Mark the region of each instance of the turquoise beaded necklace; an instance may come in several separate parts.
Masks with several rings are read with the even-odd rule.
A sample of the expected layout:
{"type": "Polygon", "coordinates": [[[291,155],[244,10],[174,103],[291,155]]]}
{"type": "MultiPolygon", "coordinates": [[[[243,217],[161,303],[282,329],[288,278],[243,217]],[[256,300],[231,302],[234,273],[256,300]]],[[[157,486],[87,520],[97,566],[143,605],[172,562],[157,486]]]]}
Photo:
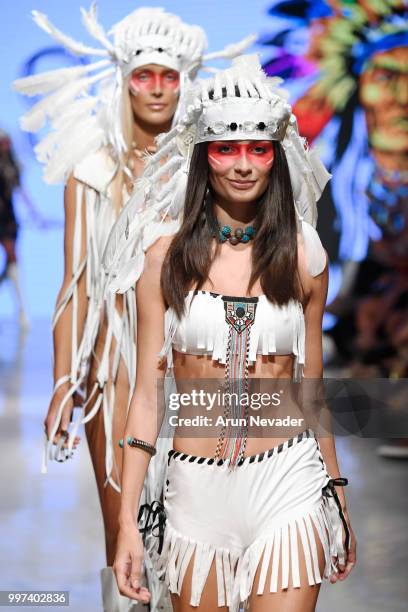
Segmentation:
{"type": "Polygon", "coordinates": [[[250,225],[244,228],[240,227],[237,228],[233,231],[231,227],[227,225],[220,226],[212,208],[211,203],[212,199],[210,191],[207,192],[204,202],[204,214],[212,235],[214,238],[218,238],[219,242],[224,243],[228,241],[233,245],[240,243],[247,243],[252,239],[254,239],[256,231],[254,226],[250,225]]]}
{"type": "Polygon", "coordinates": [[[225,224],[222,228],[219,228],[218,233],[220,242],[225,242],[228,240],[232,245],[236,245],[240,242],[247,243],[254,238],[255,234],[255,228],[252,226],[248,226],[244,228],[239,227],[235,229],[233,234],[231,227],[225,224]]]}

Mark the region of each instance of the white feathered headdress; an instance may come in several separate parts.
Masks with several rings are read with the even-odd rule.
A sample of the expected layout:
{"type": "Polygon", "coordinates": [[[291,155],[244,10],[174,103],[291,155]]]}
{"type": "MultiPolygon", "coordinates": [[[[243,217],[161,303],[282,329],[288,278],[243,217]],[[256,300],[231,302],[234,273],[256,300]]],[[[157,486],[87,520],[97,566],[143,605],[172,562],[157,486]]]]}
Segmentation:
{"type": "Polygon", "coordinates": [[[49,121],[52,127],[50,132],[36,147],[35,151],[38,159],[45,164],[45,181],[55,183],[65,180],[74,167],[89,153],[94,152],[104,145],[111,145],[119,161],[127,149],[123,135],[121,104],[125,78],[136,68],[151,63],[162,65],[180,72],[180,82],[193,78],[206,60],[220,57],[231,58],[239,54],[254,40],[252,36],[219,52],[203,55],[208,43],[201,27],[186,24],[177,16],[166,12],[160,8],[139,8],[119,22],[107,33],[98,21],[95,2],[88,11],[81,8],[83,23],[89,33],[100,45],[96,48],[87,46],[70,38],[54,26],[45,15],[36,11],[32,12],[33,20],[68,51],[85,59],[97,56],[100,60],[74,67],[59,69],[16,80],[13,84],[15,90],[28,96],[42,95],[42,99],[31,108],[21,119],[21,128],[30,132],[38,132],[49,121]],[[95,94],[92,88],[98,84],[95,94]]]}
{"type": "Polygon", "coordinates": [[[326,184],[331,177],[315,152],[309,149],[304,138],[299,136],[296,119],[287,100],[287,92],[279,87],[283,79],[266,77],[256,55],[236,57],[231,68],[218,72],[213,78],[196,82],[185,95],[185,114],[170,132],[158,137],[158,151],[148,159],[143,177],[136,185],[134,194],[123,210],[111,232],[105,252],[103,262],[107,276],[107,288],[112,291],[125,292],[136,282],[143,268],[144,252],[159,235],[171,233],[180,225],[184,203],[190,159],[194,145],[199,142],[214,140],[279,140],[284,148],[289,168],[299,228],[303,235],[310,273],[315,275],[324,268],[325,256],[315,228],[317,221],[317,201],[320,197],[326,184]],[[170,180],[162,180],[170,175],[170,180]]]}

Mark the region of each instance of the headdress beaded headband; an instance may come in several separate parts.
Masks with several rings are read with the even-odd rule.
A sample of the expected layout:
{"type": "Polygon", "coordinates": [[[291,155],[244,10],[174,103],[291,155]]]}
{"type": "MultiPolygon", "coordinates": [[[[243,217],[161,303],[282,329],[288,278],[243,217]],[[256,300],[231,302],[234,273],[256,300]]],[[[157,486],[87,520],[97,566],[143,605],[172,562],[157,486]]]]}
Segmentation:
{"type": "Polygon", "coordinates": [[[89,153],[97,151],[101,146],[110,145],[119,161],[126,151],[121,109],[123,89],[131,72],[142,65],[153,63],[165,66],[180,72],[181,88],[202,69],[213,70],[204,66],[205,62],[219,57],[234,58],[253,42],[254,37],[250,36],[236,44],[229,45],[222,51],[204,54],[207,44],[205,33],[200,27],[186,24],[177,16],[166,12],[160,8],[140,8],[131,13],[107,32],[98,21],[95,2],[88,11],[81,9],[84,25],[91,36],[99,43],[99,47],[90,47],[67,36],[53,25],[45,15],[36,11],[32,11],[34,21],[68,51],[86,60],[90,57],[100,57],[99,61],[83,64],[79,66],[54,70],[17,80],[13,83],[15,90],[28,96],[42,95],[42,99],[37,103],[22,117],[21,126],[26,131],[37,132],[49,121],[53,129],[36,147],[37,158],[46,165],[44,179],[51,184],[65,180],[75,165],[89,153]],[[99,87],[95,95],[91,90],[97,83],[99,87]]]}

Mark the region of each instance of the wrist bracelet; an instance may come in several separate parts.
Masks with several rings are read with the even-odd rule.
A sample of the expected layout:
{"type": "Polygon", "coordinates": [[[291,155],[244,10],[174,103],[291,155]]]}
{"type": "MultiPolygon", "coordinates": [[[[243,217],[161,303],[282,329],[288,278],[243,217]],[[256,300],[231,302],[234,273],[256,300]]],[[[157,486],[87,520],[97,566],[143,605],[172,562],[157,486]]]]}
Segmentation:
{"type": "Polygon", "coordinates": [[[330,487],[331,485],[338,486],[343,486],[343,487],[348,485],[348,479],[343,477],[339,477],[337,478],[333,478],[329,481],[330,487]]]}
{"type": "MultiPolygon", "coordinates": [[[[127,442],[129,446],[140,448],[144,450],[150,454],[151,456],[155,455],[157,451],[155,447],[149,443],[144,441],[140,439],[135,438],[131,436],[127,436],[127,442]]],[[[124,445],[124,441],[122,438],[119,442],[119,445],[122,449],[124,445]]]]}

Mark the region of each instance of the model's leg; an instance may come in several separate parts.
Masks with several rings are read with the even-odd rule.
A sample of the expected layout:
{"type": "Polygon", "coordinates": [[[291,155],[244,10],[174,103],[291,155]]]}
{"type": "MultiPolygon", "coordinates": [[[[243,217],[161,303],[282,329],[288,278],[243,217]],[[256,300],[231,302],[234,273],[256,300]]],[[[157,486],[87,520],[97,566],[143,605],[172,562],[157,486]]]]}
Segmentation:
{"type": "MultiPolygon", "coordinates": [[[[107,565],[111,566],[114,561],[118,531],[118,520],[120,505],[120,493],[109,484],[105,486],[106,476],[105,458],[106,452],[106,439],[103,410],[101,406],[96,415],[85,426],[87,439],[96,479],[104,523],[107,565]]],[[[125,366],[121,359],[116,385],[115,403],[113,411],[112,434],[112,439],[114,459],[114,466],[112,474],[113,480],[120,485],[122,465],[122,450],[119,446],[119,441],[123,436],[127,414],[128,396],[129,385],[125,366]]],[[[93,376],[90,377],[89,388],[93,386],[93,376]]],[[[91,404],[89,410],[93,409],[91,404]]]]}
{"type": "MultiPolygon", "coordinates": [[[[106,451],[106,438],[103,411],[101,406],[97,413],[85,426],[87,439],[97,484],[103,519],[104,526],[107,566],[101,570],[101,577],[103,608],[104,612],[126,612],[130,610],[138,610],[143,608],[141,603],[134,602],[133,606],[129,608],[130,600],[126,597],[120,595],[112,568],[115,555],[117,538],[119,529],[118,520],[120,505],[120,493],[113,488],[108,482],[105,487],[106,477],[105,457],[106,451]]],[[[122,438],[125,425],[128,400],[128,386],[126,368],[121,360],[118,375],[112,426],[112,435],[114,459],[114,468],[112,474],[113,480],[120,485],[122,465],[122,450],[117,442],[122,438]]],[[[93,386],[95,372],[91,371],[89,383],[89,389],[93,386]]],[[[88,409],[92,409],[93,402],[88,409]]]]}
{"type": "MultiPolygon", "coordinates": [[[[298,534],[298,548],[300,587],[294,588],[290,583],[288,589],[283,590],[278,588],[278,592],[270,592],[271,573],[272,565],[273,564],[269,563],[262,595],[257,593],[259,586],[263,557],[263,554],[255,575],[252,591],[249,600],[249,606],[250,612],[314,612],[321,584],[309,585],[306,564],[301,543],[299,531],[298,534]]],[[[325,564],[325,559],[323,547],[320,541],[315,527],[313,526],[316,544],[320,574],[323,575],[325,564]]],[[[278,580],[277,584],[280,585],[282,578],[282,566],[280,562],[278,573],[278,580]]],[[[289,551],[289,567],[291,567],[292,558],[289,551]]],[[[273,557],[273,547],[272,549],[271,560],[273,557]]]]}
{"type": "MultiPolygon", "coordinates": [[[[263,558],[262,554],[255,574],[252,591],[249,597],[249,612],[314,612],[321,584],[309,585],[306,563],[302,553],[302,546],[298,532],[299,568],[300,588],[295,588],[290,585],[288,589],[280,590],[271,593],[269,587],[271,580],[272,564],[269,563],[265,581],[262,594],[257,594],[259,587],[263,558]]],[[[191,606],[190,602],[194,555],[193,555],[185,574],[179,596],[175,594],[171,595],[174,612],[211,612],[218,611],[225,612],[229,609],[226,605],[218,607],[218,588],[215,561],[213,561],[200,598],[199,606],[191,606]]],[[[323,547],[319,541],[319,536],[314,528],[319,569],[322,576],[325,565],[325,559],[323,547]]],[[[281,564],[279,564],[278,577],[278,585],[281,584],[282,576],[281,564]]],[[[291,566],[292,559],[289,553],[289,566],[291,566]]],[[[274,550],[272,546],[271,560],[274,550]]]]}
{"type": "Polygon", "coordinates": [[[228,612],[228,606],[218,606],[216,566],[215,562],[212,563],[204,588],[201,595],[199,607],[194,607],[190,605],[192,579],[194,556],[193,554],[185,574],[180,594],[180,596],[176,594],[171,594],[171,598],[174,612],[185,612],[189,611],[208,612],[228,612]]]}

